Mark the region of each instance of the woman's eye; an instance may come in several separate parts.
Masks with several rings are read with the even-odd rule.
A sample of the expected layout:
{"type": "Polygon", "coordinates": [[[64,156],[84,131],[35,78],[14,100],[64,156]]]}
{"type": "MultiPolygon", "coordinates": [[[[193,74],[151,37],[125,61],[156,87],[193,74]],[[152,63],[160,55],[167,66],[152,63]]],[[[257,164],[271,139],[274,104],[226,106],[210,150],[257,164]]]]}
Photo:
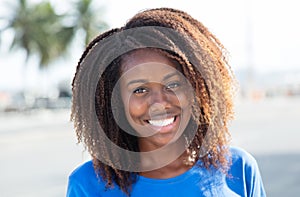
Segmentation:
{"type": "Polygon", "coordinates": [[[170,89],[171,90],[179,87],[180,85],[180,83],[178,82],[173,82],[175,83],[171,83],[166,86],[166,89],[169,90],[170,89]]]}
{"type": "Polygon", "coordinates": [[[148,91],[144,88],[138,88],[134,90],[133,93],[136,94],[141,94],[146,92],[148,91]]]}

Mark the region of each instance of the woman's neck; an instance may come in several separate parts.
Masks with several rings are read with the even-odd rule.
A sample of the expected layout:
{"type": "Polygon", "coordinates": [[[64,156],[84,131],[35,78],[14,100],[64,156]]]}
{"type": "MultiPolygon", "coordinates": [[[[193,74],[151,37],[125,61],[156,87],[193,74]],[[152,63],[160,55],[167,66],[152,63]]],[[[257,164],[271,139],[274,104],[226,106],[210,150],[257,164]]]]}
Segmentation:
{"type": "Polygon", "coordinates": [[[161,168],[143,172],[140,172],[140,175],[143,176],[150,178],[164,179],[169,178],[175,177],[184,173],[189,170],[192,166],[186,165],[184,162],[184,161],[188,156],[186,152],[185,151],[182,155],[172,162],[165,166],[161,167],[161,168]]]}
{"type": "Polygon", "coordinates": [[[179,141],[174,142],[162,147],[157,147],[149,145],[144,143],[140,143],[141,158],[141,163],[143,172],[140,173],[140,175],[151,178],[158,178],[162,179],[165,178],[169,178],[177,176],[187,171],[191,166],[185,164],[186,159],[188,158],[188,154],[187,154],[185,145],[185,141],[181,139],[177,140],[179,141]]]}

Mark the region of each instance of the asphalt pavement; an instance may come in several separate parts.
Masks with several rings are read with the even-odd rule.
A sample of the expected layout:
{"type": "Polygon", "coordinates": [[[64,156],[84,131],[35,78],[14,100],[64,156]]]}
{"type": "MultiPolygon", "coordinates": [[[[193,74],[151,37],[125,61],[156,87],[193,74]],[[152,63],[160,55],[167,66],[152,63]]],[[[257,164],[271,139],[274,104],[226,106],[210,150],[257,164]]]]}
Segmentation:
{"type": "MultiPolygon", "coordinates": [[[[66,109],[61,110],[40,110],[22,113],[4,113],[0,114],[0,156],[1,160],[0,165],[1,172],[0,181],[0,197],[35,197],[39,196],[48,197],[58,197],[65,196],[68,174],[77,166],[81,163],[89,159],[89,156],[81,145],[77,144],[76,137],[72,125],[69,119],[70,110],[66,109]]],[[[290,197],[299,196],[300,190],[300,98],[278,98],[258,101],[242,100],[237,100],[236,105],[236,118],[230,125],[230,130],[232,133],[232,144],[238,146],[242,147],[252,154],[257,159],[268,196],[273,197],[290,197]]]]}

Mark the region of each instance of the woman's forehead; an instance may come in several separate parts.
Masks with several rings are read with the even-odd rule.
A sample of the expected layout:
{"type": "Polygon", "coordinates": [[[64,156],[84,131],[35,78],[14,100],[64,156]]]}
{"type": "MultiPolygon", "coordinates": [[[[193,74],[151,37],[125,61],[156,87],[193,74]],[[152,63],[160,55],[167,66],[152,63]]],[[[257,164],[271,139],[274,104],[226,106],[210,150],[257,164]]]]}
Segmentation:
{"type": "Polygon", "coordinates": [[[151,67],[151,65],[156,65],[154,66],[161,65],[165,65],[170,66],[176,69],[179,69],[179,64],[174,60],[169,57],[165,54],[160,51],[148,48],[144,49],[140,49],[132,52],[131,53],[124,56],[121,61],[121,69],[122,73],[123,73],[129,70],[138,65],[146,65],[151,67]]]}
{"type": "Polygon", "coordinates": [[[123,82],[127,83],[131,83],[132,81],[142,83],[151,83],[149,82],[158,83],[162,83],[169,80],[170,79],[174,79],[175,76],[177,80],[179,76],[181,78],[182,74],[175,68],[172,66],[155,62],[148,62],[150,63],[146,63],[133,66],[132,68],[128,70],[123,72],[123,74],[121,78],[123,82]]]}

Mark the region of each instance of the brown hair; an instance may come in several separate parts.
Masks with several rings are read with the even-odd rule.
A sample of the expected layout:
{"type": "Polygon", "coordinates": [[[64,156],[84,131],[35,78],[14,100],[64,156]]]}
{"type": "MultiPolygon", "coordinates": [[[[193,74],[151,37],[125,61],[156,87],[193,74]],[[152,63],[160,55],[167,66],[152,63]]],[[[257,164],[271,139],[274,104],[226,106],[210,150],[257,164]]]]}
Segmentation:
{"type": "MultiPolygon", "coordinates": [[[[74,122],[78,142],[83,142],[93,157],[94,166],[98,174],[107,182],[107,188],[117,184],[126,194],[130,194],[131,185],[136,181],[138,173],[121,170],[116,167],[124,164],[116,164],[115,159],[120,157],[119,153],[113,151],[109,145],[101,140],[103,136],[94,125],[96,121],[99,122],[106,136],[119,147],[130,151],[139,152],[137,137],[129,134],[119,127],[115,120],[111,102],[113,90],[120,76],[120,63],[122,55],[110,60],[109,56],[120,47],[125,46],[131,46],[130,50],[151,46],[168,57],[178,62],[181,66],[183,75],[187,78],[194,89],[193,121],[197,131],[188,149],[195,151],[198,157],[206,168],[213,166],[226,172],[230,164],[228,146],[229,140],[228,121],[233,118],[233,99],[235,84],[235,79],[227,60],[227,53],[224,47],[216,37],[201,23],[183,11],[167,8],[161,8],[143,11],[134,16],[122,27],[118,29],[113,29],[96,37],[87,47],[78,63],[75,76],[72,83],[73,99],[71,118],[74,122]],[[94,67],[88,68],[88,64],[84,64],[89,55],[101,41],[108,40],[110,36],[125,32],[129,30],[133,30],[121,45],[106,44],[102,45],[105,50],[98,53],[101,57],[102,62],[109,62],[107,67],[103,70],[97,70],[102,73],[99,77],[94,67]],[[144,27],[161,27],[170,29],[178,33],[179,37],[163,32],[159,28],[142,35],[133,34],[135,29],[144,27]],[[108,161],[108,165],[97,158],[99,154],[108,161]],[[209,151],[204,154],[201,153],[200,146],[209,151]],[[94,79],[98,79],[96,85],[92,85],[94,79]],[[96,114],[96,119],[91,115],[94,110],[96,114]],[[95,102],[86,102],[90,100],[95,102]]],[[[127,161],[126,165],[134,165],[134,161],[127,161]]],[[[117,39],[110,42],[117,43],[117,39]]],[[[121,103],[116,101],[117,105],[121,103]]],[[[127,156],[122,154],[123,158],[127,156]]]]}

